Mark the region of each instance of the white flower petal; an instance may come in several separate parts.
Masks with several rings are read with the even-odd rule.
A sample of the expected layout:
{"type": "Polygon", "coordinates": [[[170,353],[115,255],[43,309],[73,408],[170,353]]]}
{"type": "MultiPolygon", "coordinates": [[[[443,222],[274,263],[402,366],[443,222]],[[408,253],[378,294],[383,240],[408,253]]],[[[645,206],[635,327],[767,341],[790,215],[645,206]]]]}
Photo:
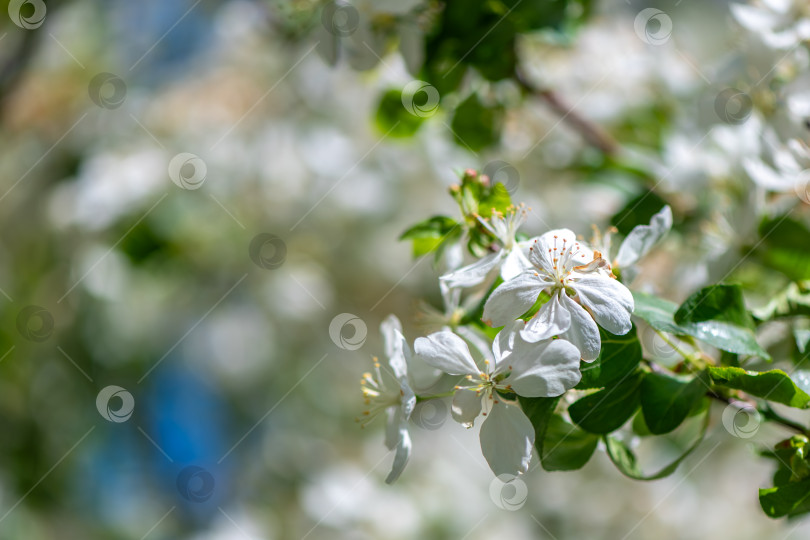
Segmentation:
{"type": "MultiPolygon", "coordinates": [[[[482,359],[493,360],[493,358],[490,353],[491,347],[489,338],[481,331],[474,327],[460,326],[455,329],[455,333],[464,339],[476,351],[470,350],[471,354],[478,352],[482,359]]],[[[478,356],[473,355],[474,360],[478,356]]]]}
{"type": "Polygon", "coordinates": [[[558,254],[562,254],[563,245],[570,246],[578,242],[575,233],[568,229],[558,229],[549,231],[534,239],[530,245],[529,260],[535,265],[553,274],[554,261],[554,248],[558,254]]]}
{"type": "Polygon", "coordinates": [[[508,251],[502,263],[500,273],[501,276],[504,281],[510,281],[526,270],[532,268],[532,264],[528,259],[519,245],[516,245],[508,251]]]}
{"type": "Polygon", "coordinates": [[[749,30],[756,32],[765,32],[776,28],[781,22],[781,17],[768,10],[743,4],[735,3],[731,3],[730,7],[732,15],[741,25],[749,30]]]}
{"type": "Polygon", "coordinates": [[[598,328],[590,314],[581,306],[566,295],[561,295],[561,302],[571,316],[571,324],[568,330],[561,335],[560,337],[572,343],[580,352],[582,361],[590,362],[596,359],[599,355],[601,348],[601,340],[598,328]]]}
{"type": "Polygon", "coordinates": [[[466,266],[448,274],[441,276],[440,280],[450,288],[463,287],[471,287],[480,284],[486,280],[488,276],[499,264],[503,256],[502,252],[496,252],[488,255],[470,265],[466,266]]]}
{"type": "Polygon", "coordinates": [[[478,417],[481,412],[482,402],[482,396],[472,389],[460,389],[455,392],[451,408],[451,414],[454,420],[460,423],[466,427],[472,427],[474,420],[478,417]]]}
{"type": "Polygon", "coordinates": [[[795,179],[784,176],[758,158],[743,158],[742,163],[744,168],[747,173],[755,183],[770,191],[787,191],[793,188],[795,184],[795,179]]]}
{"type": "Polygon", "coordinates": [[[527,471],[531,456],[535,433],[532,424],[523,412],[519,408],[500,402],[493,406],[482,426],[479,434],[482,453],[495,475],[508,474],[515,475],[527,471]]]}
{"type": "Polygon", "coordinates": [[[478,216],[477,217],[477,221],[491,234],[495,237],[501,240],[502,233],[505,229],[504,223],[504,219],[493,213],[493,215],[488,219],[478,216]]]}
{"type": "Polygon", "coordinates": [[[769,46],[775,49],[787,49],[799,45],[801,41],[797,27],[792,27],[779,32],[767,32],[762,34],[763,41],[769,46]]]}
{"type": "Polygon", "coordinates": [[[802,172],[803,168],[797,161],[796,158],[790,149],[790,144],[787,147],[781,146],[773,150],[772,155],[773,162],[776,167],[783,175],[790,176],[795,176],[802,172]]]}
{"type": "Polygon", "coordinates": [[[408,363],[408,375],[407,379],[412,384],[414,389],[424,391],[432,387],[442,377],[443,373],[439,370],[427,363],[424,359],[417,355],[413,355],[408,363]]]}
{"type": "Polygon", "coordinates": [[[535,316],[529,320],[525,327],[520,333],[522,338],[528,342],[536,342],[547,339],[564,333],[571,326],[571,317],[567,310],[560,302],[560,298],[566,294],[561,289],[554,293],[549,301],[542,305],[535,316]]]}
{"type": "Polygon", "coordinates": [[[464,254],[463,242],[459,241],[451,244],[446,247],[443,253],[444,267],[448,273],[459,268],[463,264],[464,254]]]}
{"type": "Polygon", "coordinates": [[[611,333],[619,335],[625,334],[631,330],[632,326],[630,315],[634,308],[634,302],[632,294],[629,289],[617,280],[599,275],[591,275],[579,277],[574,286],[582,305],[590,311],[598,324],[611,333]]]}
{"type": "Polygon", "coordinates": [[[401,408],[392,406],[385,410],[386,417],[385,436],[384,441],[385,445],[389,450],[393,450],[399,443],[401,434],[400,428],[405,420],[403,416],[401,408]]]}
{"type": "Polygon", "coordinates": [[[385,479],[386,484],[390,484],[398,479],[407,464],[411,453],[412,445],[407,423],[403,422],[398,425],[399,438],[391,471],[385,479]]]}
{"type": "Polygon", "coordinates": [[[784,15],[788,14],[789,11],[794,3],[794,0],[761,0],[764,6],[773,11],[779,14],[784,15]]]}
{"type": "Polygon", "coordinates": [[[614,262],[616,266],[621,267],[629,266],[634,264],[643,256],[659,241],[668,233],[672,225],[672,214],[670,206],[665,206],[662,210],[655,214],[652,218],[649,225],[640,225],[634,228],[628,235],[622,243],[614,262]]]}
{"type": "Polygon", "coordinates": [[[451,288],[444,282],[440,280],[439,282],[441,295],[443,300],[444,312],[447,316],[451,314],[460,306],[461,296],[461,290],[457,288],[451,288]]]}
{"type": "Polygon", "coordinates": [[[504,359],[510,356],[518,332],[525,327],[525,322],[521,320],[516,320],[511,323],[506,325],[496,336],[492,342],[493,361],[495,365],[492,371],[493,375],[500,371],[499,369],[504,359]]]}
{"type": "Polygon", "coordinates": [[[409,419],[413,411],[416,404],[416,397],[414,392],[408,383],[407,378],[404,377],[400,379],[400,409],[402,416],[405,420],[409,419]]]}
{"type": "Polygon", "coordinates": [[[440,331],[432,334],[425,338],[417,338],[414,345],[416,353],[429,364],[451,375],[479,374],[480,370],[476,366],[467,345],[463,339],[449,331],[440,331]]]}
{"type": "Polygon", "coordinates": [[[510,385],[518,395],[528,397],[552,397],[561,395],[569,389],[574,387],[581,379],[579,350],[572,344],[564,340],[559,339],[537,343],[527,343],[519,338],[515,340],[513,351],[508,360],[512,368],[510,376],[503,382],[510,385]]]}
{"type": "Polygon", "coordinates": [[[485,323],[495,327],[500,327],[518,318],[531,308],[537,300],[541,291],[552,283],[543,279],[532,271],[528,270],[509,281],[504,282],[493,291],[485,304],[482,318],[485,323]]]}
{"type": "MultiPolygon", "coordinates": [[[[787,143],[788,147],[795,157],[795,158],[800,160],[806,164],[810,159],[810,149],[797,139],[790,139],[787,143]]],[[[810,117],[810,87],[804,92],[804,96],[807,100],[807,110],[806,114],[802,114],[802,117],[810,117]]],[[[798,175],[805,169],[806,165],[804,166],[799,166],[799,170],[795,171],[798,175]]],[[[808,81],[810,81],[810,77],[808,77],[808,81]]]]}
{"type": "Polygon", "coordinates": [[[407,363],[411,356],[411,351],[407,341],[402,334],[401,323],[395,315],[390,315],[381,323],[380,328],[384,341],[385,353],[391,367],[395,375],[399,379],[407,378],[407,363]]]}
{"type": "Polygon", "coordinates": [[[380,330],[383,337],[385,348],[385,353],[388,358],[393,357],[398,350],[398,338],[394,332],[398,331],[401,335],[402,331],[401,323],[395,315],[391,314],[386,317],[382,322],[380,326],[380,330]]]}

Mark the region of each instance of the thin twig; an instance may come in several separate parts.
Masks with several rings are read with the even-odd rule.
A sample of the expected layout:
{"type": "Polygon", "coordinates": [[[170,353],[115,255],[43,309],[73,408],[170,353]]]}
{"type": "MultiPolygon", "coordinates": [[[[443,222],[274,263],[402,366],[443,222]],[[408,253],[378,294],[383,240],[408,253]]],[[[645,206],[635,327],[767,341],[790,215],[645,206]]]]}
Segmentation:
{"type": "Polygon", "coordinates": [[[515,71],[515,79],[524,91],[540,98],[572,128],[576,131],[591,145],[607,155],[615,155],[619,149],[618,143],[603,129],[580,115],[571,107],[553,90],[540,88],[533,84],[519,70],[515,71]]]}

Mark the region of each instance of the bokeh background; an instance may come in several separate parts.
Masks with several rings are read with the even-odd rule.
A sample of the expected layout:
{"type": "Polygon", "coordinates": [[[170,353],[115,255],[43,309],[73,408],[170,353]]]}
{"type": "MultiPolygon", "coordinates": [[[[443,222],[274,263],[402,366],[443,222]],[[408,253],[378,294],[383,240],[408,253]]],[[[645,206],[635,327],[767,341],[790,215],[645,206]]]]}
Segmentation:
{"type": "MultiPolygon", "coordinates": [[[[399,315],[410,341],[425,332],[418,322],[426,304],[442,309],[432,257],[413,258],[408,243],[396,240],[407,227],[433,214],[456,212],[446,191],[462,170],[505,161],[514,198],[532,207],[527,233],[565,226],[587,235],[593,223],[600,227],[646,187],[634,171],[599,168],[598,153],[546,101],[523,97],[513,83],[470,82],[506,105],[495,140],[466,144],[456,131],[449,107],[431,110],[411,136],[400,136],[379,113],[380,96],[417,79],[407,68],[415,53],[375,43],[375,23],[413,10],[417,2],[354,2],[361,26],[352,37],[329,34],[321,3],[312,1],[74,0],[20,3],[0,1],[0,533],[0,538],[219,539],[703,538],[786,539],[810,535],[810,522],[770,521],[759,512],[756,489],[769,482],[772,465],[754,457],[758,441],[774,441],[780,428],[765,426],[750,440],[731,436],[716,415],[704,444],[670,478],[641,484],[620,476],[601,449],[583,470],[549,474],[537,466],[526,478],[525,504],[512,512],[497,506],[490,472],[479,452],[477,433],[446,420],[446,405],[417,411],[413,458],[398,484],[383,484],[393,456],[383,447],[380,422],[361,430],[354,421],[363,408],[358,379],[382,349],[378,325],[389,312],[399,315]],[[330,322],[345,312],[361,322],[337,331],[344,341],[330,337],[330,322]]],[[[763,197],[738,168],[751,123],[725,122],[714,113],[715,96],[754,65],[777,67],[781,53],[767,54],[740,31],[724,1],[647,3],[599,0],[581,25],[566,34],[532,31],[516,47],[526,75],[555,91],[578,115],[603,128],[651,172],[659,194],[693,224],[673,235],[644,269],[638,282],[678,301],[736,264],[728,250],[746,243],[748,207],[763,197]],[[633,28],[637,13],[650,6],[665,10],[673,25],[666,43],[650,45],[633,28]]]]}

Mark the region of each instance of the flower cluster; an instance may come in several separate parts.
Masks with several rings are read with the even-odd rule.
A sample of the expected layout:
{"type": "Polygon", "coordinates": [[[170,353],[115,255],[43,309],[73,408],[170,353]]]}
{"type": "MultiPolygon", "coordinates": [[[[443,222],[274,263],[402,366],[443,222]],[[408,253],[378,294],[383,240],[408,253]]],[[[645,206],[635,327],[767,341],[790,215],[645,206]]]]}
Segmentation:
{"type": "Polygon", "coordinates": [[[412,353],[398,320],[392,314],[382,324],[390,383],[386,385],[380,362],[374,358],[375,372],[363,375],[362,386],[368,409],[363,416],[363,426],[382,412],[387,416],[386,445],[397,453],[387,483],[398,478],[408,459],[412,446],[407,423],[417,401],[452,397],[451,418],[470,429],[481,416],[480,443],[482,453],[495,475],[527,472],[535,440],[535,428],[519,406],[519,398],[545,398],[561,396],[581,382],[581,363],[597,360],[601,349],[600,327],[616,336],[630,332],[634,297],[613,271],[629,275],[636,262],[669,230],[673,218],[668,206],[654,216],[650,224],[638,226],[627,235],[612,263],[609,259],[611,232],[593,238],[604,252],[594,248],[567,229],[552,230],[531,239],[518,231],[526,220],[528,208],[509,204],[500,211],[492,208],[487,217],[473,213],[467,236],[485,234],[487,239],[476,241],[488,248],[470,265],[452,269],[438,279],[446,306],[444,315],[432,309],[431,322],[439,321],[439,330],[415,340],[412,353]],[[451,382],[451,390],[435,395],[422,395],[408,371],[416,365],[433,367],[451,382]],[[461,301],[464,292],[479,300],[478,312],[461,301]]]}

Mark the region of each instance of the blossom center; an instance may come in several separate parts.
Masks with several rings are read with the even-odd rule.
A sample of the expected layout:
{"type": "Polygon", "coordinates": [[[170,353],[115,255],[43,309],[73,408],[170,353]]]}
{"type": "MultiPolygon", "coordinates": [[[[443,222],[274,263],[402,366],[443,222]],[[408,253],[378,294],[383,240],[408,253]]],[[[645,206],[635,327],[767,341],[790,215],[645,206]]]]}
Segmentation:
{"type": "Polygon", "coordinates": [[[582,252],[579,242],[570,243],[564,237],[561,241],[555,234],[553,245],[548,250],[552,265],[551,269],[545,269],[546,273],[555,283],[554,288],[567,289],[569,278],[576,265],[575,257],[582,252]]]}
{"type": "Polygon", "coordinates": [[[382,374],[380,370],[380,364],[377,358],[374,358],[374,374],[368,372],[364,373],[360,382],[363,395],[364,403],[367,408],[362,412],[362,416],[355,420],[361,424],[361,429],[370,423],[381,413],[390,407],[400,405],[402,396],[401,391],[397,392],[389,391],[383,381],[382,374]]]}

